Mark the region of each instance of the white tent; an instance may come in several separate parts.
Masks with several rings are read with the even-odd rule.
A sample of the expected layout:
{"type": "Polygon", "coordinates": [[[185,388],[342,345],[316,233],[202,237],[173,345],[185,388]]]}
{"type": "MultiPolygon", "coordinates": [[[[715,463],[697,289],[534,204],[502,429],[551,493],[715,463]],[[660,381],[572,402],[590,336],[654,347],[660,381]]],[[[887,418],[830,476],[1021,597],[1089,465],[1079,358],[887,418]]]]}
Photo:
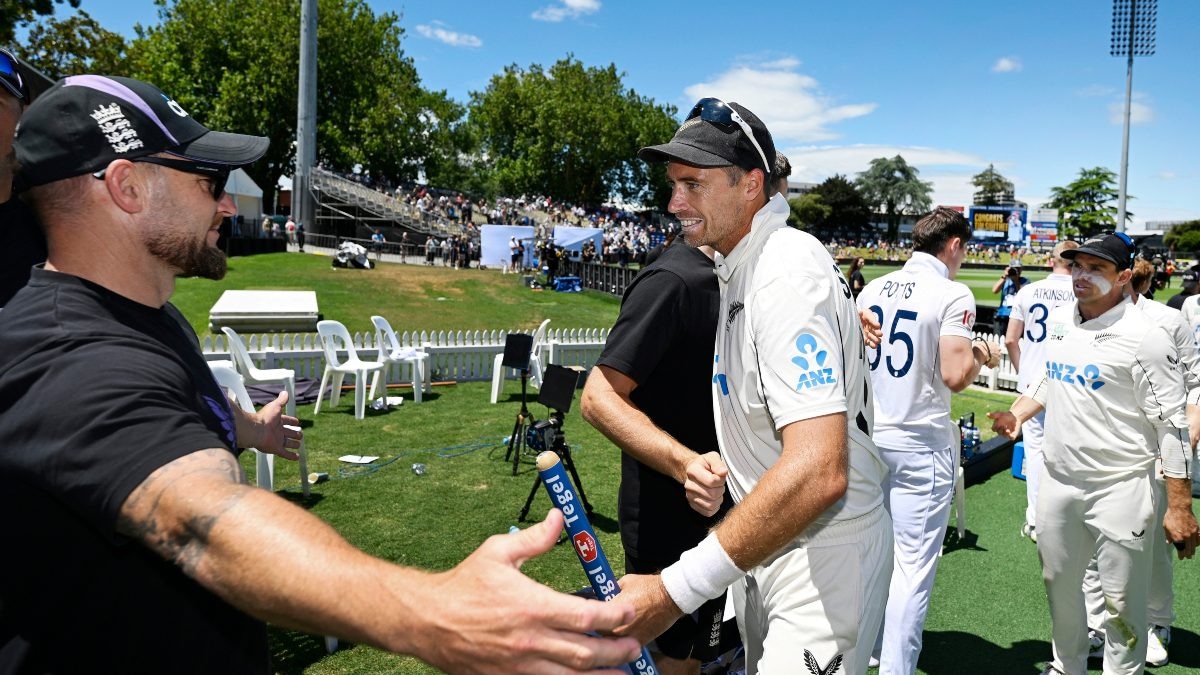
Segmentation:
{"type": "Polygon", "coordinates": [[[239,168],[232,172],[226,185],[226,191],[233,197],[238,215],[242,216],[245,223],[252,224],[261,221],[263,213],[262,205],[263,191],[249,176],[243,169],[239,168]]]}

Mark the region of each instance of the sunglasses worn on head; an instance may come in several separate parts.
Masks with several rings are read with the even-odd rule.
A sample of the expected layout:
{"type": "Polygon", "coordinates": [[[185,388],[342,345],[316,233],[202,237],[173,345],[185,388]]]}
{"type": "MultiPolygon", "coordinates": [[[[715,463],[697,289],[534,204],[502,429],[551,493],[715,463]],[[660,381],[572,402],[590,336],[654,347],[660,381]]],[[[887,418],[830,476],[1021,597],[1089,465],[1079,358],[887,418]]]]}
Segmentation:
{"type": "MultiPolygon", "coordinates": [[[[184,160],[177,160],[168,158],[152,156],[145,156],[131,159],[131,162],[152,164],[191,174],[205,176],[210,180],[211,193],[215,201],[219,201],[225,192],[225,188],[230,174],[230,168],[184,160]]],[[[105,174],[105,168],[91,174],[98,179],[103,179],[105,174]]]]}
{"type": "Polygon", "coordinates": [[[30,102],[28,90],[20,73],[16,58],[8,51],[0,48],[0,85],[26,105],[30,102]]]}
{"type": "Polygon", "coordinates": [[[772,173],[772,169],[767,160],[765,153],[756,138],[750,126],[738,113],[722,100],[710,97],[699,100],[684,121],[698,117],[704,121],[729,129],[738,126],[748,138],[759,154],[765,174],[769,177],[772,173]]]}

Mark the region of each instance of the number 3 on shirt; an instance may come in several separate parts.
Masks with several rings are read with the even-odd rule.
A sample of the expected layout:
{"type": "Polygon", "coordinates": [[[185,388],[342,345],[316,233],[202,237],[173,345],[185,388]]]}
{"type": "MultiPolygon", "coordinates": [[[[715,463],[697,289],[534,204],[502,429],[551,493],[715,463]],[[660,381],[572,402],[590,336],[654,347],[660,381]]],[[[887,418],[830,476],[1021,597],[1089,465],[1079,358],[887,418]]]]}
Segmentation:
{"type": "MultiPolygon", "coordinates": [[[[887,358],[888,373],[892,376],[898,378],[905,376],[911,367],[915,356],[914,346],[910,334],[901,329],[901,321],[916,321],[918,314],[914,311],[901,309],[896,311],[886,340],[891,346],[900,343],[904,345],[907,353],[902,365],[897,368],[891,354],[887,358]]],[[[876,370],[881,360],[883,350],[880,348],[875,350],[875,357],[869,361],[869,367],[872,371],[876,370]]],[[[885,319],[883,310],[878,304],[869,308],[876,316],[881,326],[885,325],[885,319]]]]}

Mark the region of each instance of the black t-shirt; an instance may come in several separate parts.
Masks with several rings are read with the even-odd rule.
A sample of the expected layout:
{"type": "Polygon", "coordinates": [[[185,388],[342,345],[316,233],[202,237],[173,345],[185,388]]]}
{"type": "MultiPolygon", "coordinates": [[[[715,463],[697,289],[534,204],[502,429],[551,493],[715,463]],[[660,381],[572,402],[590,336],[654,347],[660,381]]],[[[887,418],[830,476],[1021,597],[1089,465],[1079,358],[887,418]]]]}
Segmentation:
{"type": "Polygon", "coordinates": [[[236,447],[232,411],[189,334],[169,310],[146,307],[77,277],[35,268],[29,283],[0,314],[0,468],[0,513],[7,513],[5,549],[0,562],[0,673],[267,673],[269,665],[265,626],[217,597],[144,546],[115,532],[120,508],[131,491],[159,467],[200,449],[236,447]]]}
{"type": "Polygon", "coordinates": [[[1182,310],[1182,305],[1189,295],[1184,292],[1180,292],[1167,300],[1166,305],[1177,310],[1182,310]]]}
{"type": "MultiPolygon", "coordinates": [[[[631,396],[633,403],[661,428],[699,455],[718,450],[712,403],[712,365],[719,307],[719,290],[711,259],[693,247],[678,243],[666,249],[656,261],[642,270],[625,292],[620,313],[597,363],[618,370],[638,383],[631,396]]],[[[681,484],[623,453],[619,508],[622,541],[628,554],[648,562],[673,563],[681,552],[697,544],[732,503],[727,491],[725,506],[717,517],[705,518],[690,508],[681,484]]]]}
{"type": "Polygon", "coordinates": [[[0,308],[4,307],[28,280],[32,266],[44,262],[47,257],[47,249],[44,235],[32,211],[21,200],[14,197],[0,205],[0,308]]]}

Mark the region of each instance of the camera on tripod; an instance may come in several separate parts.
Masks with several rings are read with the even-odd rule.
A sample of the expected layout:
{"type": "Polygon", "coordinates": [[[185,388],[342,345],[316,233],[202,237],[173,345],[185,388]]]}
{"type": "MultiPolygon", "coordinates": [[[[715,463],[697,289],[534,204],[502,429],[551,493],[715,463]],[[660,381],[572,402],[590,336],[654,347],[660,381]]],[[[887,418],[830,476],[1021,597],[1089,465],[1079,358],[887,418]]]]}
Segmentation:
{"type": "Polygon", "coordinates": [[[538,453],[548,450],[552,450],[565,443],[565,436],[562,431],[562,420],[560,415],[553,414],[549,419],[534,422],[526,431],[526,446],[532,451],[538,453]]]}

